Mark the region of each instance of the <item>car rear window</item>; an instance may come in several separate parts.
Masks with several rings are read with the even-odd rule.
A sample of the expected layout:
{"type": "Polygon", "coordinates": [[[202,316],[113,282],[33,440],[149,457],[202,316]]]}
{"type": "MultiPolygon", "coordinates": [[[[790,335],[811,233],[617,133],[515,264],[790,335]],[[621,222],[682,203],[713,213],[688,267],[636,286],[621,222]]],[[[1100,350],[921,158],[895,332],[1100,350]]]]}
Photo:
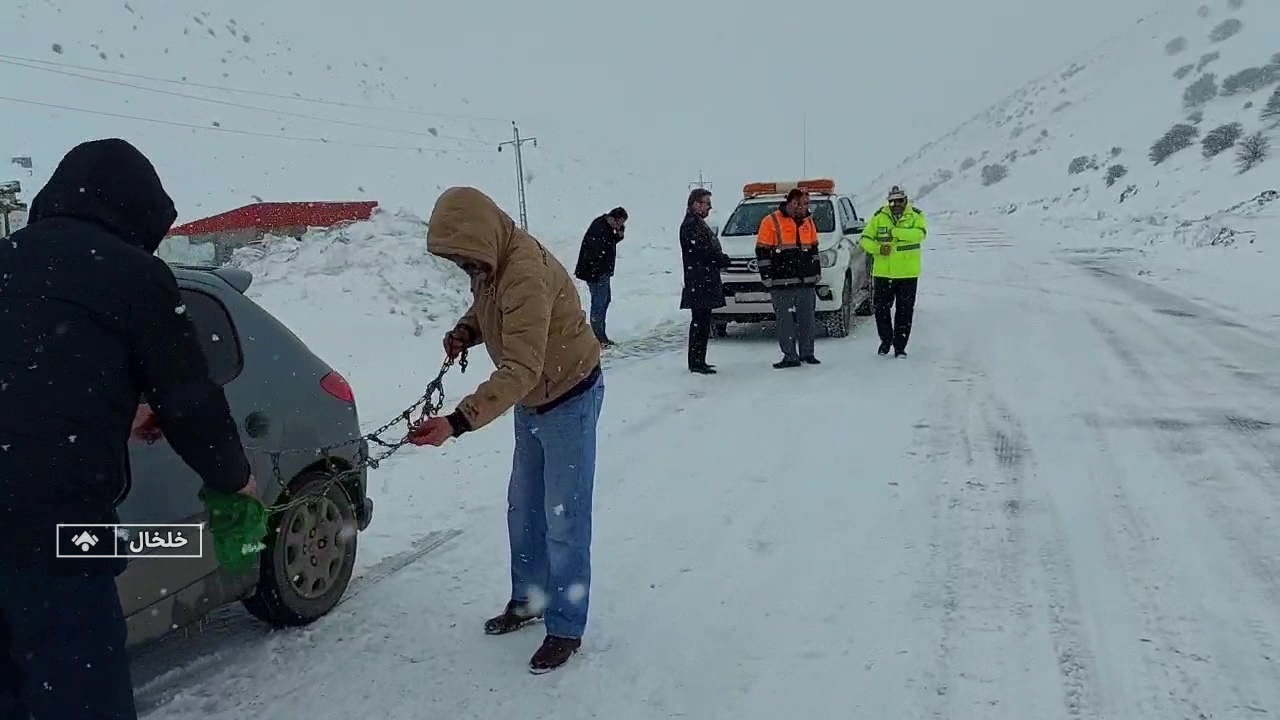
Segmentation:
{"type": "Polygon", "coordinates": [[[199,341],[209,366],[211,380],[220,385],[224,385],[237,377],[243,369],[243,357],[231,318],[222,303],[209,294],[182,287],[181,293],[187,312],[195,327],[199,341]]]}
{"type": "MultiPolygon", "coordinates": [[[[740,204],[730,216],[721,231],[722,236],[738,236],[757,235],[762,220],[779,207],[779,203],[769,202],[740,204]]],[[[811,200],[810,211],[819,233],[835,232],[835,215],[832,203],[828,200],[811,200]]]]}

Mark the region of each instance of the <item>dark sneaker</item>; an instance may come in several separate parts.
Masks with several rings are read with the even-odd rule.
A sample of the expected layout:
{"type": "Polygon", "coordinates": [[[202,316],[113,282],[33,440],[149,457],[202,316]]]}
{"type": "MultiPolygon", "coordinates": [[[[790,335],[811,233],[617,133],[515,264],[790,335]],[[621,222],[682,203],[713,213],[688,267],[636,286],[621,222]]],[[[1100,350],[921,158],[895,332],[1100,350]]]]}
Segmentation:
{"type": "Polygon", "coordinates": [[[815,365],[821,364],[820,360],[813,356],[801,357],[801,361],[806,364],[815,365]]]}
{"type": "Polygon", "coordinates": [[[907,358],[907,353],[904,348],[903,350],[899,350],[895,351],[895,358],[907,358]]]}
{"type": "Polygon", "coordinates": [[[566,638],[548,635],[540,647],[531,658],[529,665],[530,672],[534,674],[543,674],[559,668],[567,662],[581,647],[581,638],[566,638]]]}
{"type": "Polygon", "coordinates": [[[879,346],[878,350],[878,354],[882,356],[886,356],[889,354],[891,347],[891,343],[887,342],[882,342],[879,346]]]}
{"type": "Polygon", "coordinates": [[[699,366],[694,366],[689,368],[690,372],[707,375],[718,373],[712,365],[701,365],[699,366]]]}
{"type": "Polygon", "coordinates": [[[773,364],[774,369],[781,369],[799,367],[801,364],[800,360],[796,359],[784,359],[773,364]]]}
{"type": "Polygon", "coordinates": [[[489,635],[501,635],[514,632],[542,618],[542,613],[531,614],[526,603],[517,603],[513,601],[509,601],[504,611],[499,615],[484,621],[484,632],[489,635]]]}

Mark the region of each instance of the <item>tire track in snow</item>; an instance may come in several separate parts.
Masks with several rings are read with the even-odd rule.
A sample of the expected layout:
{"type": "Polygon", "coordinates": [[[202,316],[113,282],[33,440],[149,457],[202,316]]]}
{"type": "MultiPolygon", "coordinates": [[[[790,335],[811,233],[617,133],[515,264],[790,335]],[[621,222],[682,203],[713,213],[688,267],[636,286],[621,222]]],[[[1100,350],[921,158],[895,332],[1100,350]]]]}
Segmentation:
{"type": "MultiPolygon", "coordinates": [[[[1180,576],[1172,558],[1161,567],[1159,554],[1148,539],[1160,536],[1126,495],[1117,494],[1116,505],[1132,571],[1149,590],[1143,607],[1148,635],[1168,651],[1158,662],[1175,670],[1184,688],[1197,688],[1200,678],[1213,687],[1212,697],[1235,697],[1235,705],[1217,710],[1261,712],[1263,688],[1280,688],[1280,671],[1271,660],[1280,657],[1280,647],[1274,634],[1280,603],[1280,572],[1275,555],[1280,539],[1274,528],[1275,494],[1248,482],[1250,477],[1268,482],[1259,474],[1249,472],[1249,449],[1229,436],[1256,434],[1263,424],[1243,417],[1200,412],[1191,421],[1166,416],[1147,422],[1119,424],[1120,430],[1105,427],[1097,417],[1085,418],[1100,449],[1096,456],[1109,463],[1101,471],[1118,479],[1115,484],[1122,492],[1125,473],[1111,450],[1109,435],[1136,424],[1142,438],[1166,459],[1170,476],[1186,478],[1184,508],[1204,507],[1205,517],[1224,541],[1223,552],[1211,553],[1196,542],[1192,551],[1206,556],[1206,572],[1239,576],[1238,581],[1228,583],[1236,596],[1230,613],[1219,612],[1211,633],[1202,626],[1216,616],[1197,605],[1177,614],[1159,605],[1170,597],[1168,580],[1180,576]],[[1253,584],[1257,602],[1251,603],[1235,589],[1253,584]],[[1254,646],[1246,650],[1238,647],[1241,638],[1249,638],[1254,646]],[[1244,473],[1231,470],[1230,464],[1242,461],[1244,473]],[[1238,561],[1224,566],[1217,559],[1234,557],[1238,561]],[[1193,638],[1201,652],[1188,649],[1193,638]],[[1226,632],[1223,627],[1235,625],[1235,632],[1226,632]]],[[[1135,341],[1163,346],[1170,351],[1152,363],[1161,373],[1132,363],[1118,352],[1126,370],[1143,384],[1146,406],[1132,411],[1150,413],[1153,405],[1163,414],[1166,406],[1201,401],[1211,408],[1223,402],[1220,385],[1192,381],[1204,378],[1205,363],[1196,363],[1195,342],[1178,343],[1148,323],[1134,318],[1129,328],[1143,332],[1135,341]]],[[[1199,714],[1190,717],[1215,717],[1187,692],[1179,698],[1199,714]]],[[[1184,533],[1191,531],[1185,518],[1176,518],[1169,532],[1184,533]]],[[[1100,318],[1091,319],[1103,333],[1115,333],[1100,318]]],[[[1143,468],[1147,476],[1160,475],[1159,469],[1143,468]]],[[[1186,577],[1189,588],[1204,578],[1186,577]]],[[[1166,601],[1193,603],[1191,596],[1166,601]]],[[[1241,395],[1255,389],[1242,382],[1241,395]]],[[[1271,690],[1272,705],[1279,700],[1271,690]]]]}
{"type": "MultiPolygon", "coordinates": [[[[1095,658],[1081,620],[1081,605],[1075,583],[1076,576],[1062,524],[1050,498],[1046,496],[1036,509],[1049,518],[1050,532],[1045,534],[1039,550],[1040,569],[1048,602],[1050,636],[1062,685],[1062,704],[1070,718],[1103,717],[1095,658]]],[[[1016,489],[1006,504],[1006,513],[1023,514],[1024,478],[1035,473],[1033,452],[1023,426],[1004,405],[988,406],[988,427],[995,441],[995,454],[1005,481],[1016,489]]],[[[1011,526],[1009,543],[1022,542],[1022,524],[1011,526]]]]}
{"type": "MultiPolygon", "coordinates": [[[[1148,406],[1134,411],[1150,413],[1155,408],[1161,416],[1129,423],[1148,424],[1160,432],[1152,437],[1153,443],[1164,455],[1178,456],[1192,478],[1192,485],[1200,493],[1225,537],[1234,543],[1240,558],[1247,558],[1274,598],[1280,603],[1280,569],[1272,569],[1272,559],[1258,550],[1259,540],[1275,538],[1270,529],[1276,487],[1259,472],[1250,472],[1249,454],[1254,448],[1240,448],[1234,432],[1210,431],[1215,419],[1228,426],[1232,410],[1217,411],[1223,404],[1246,398],[1258,388],[1244,387],[1238,399],[1221,396],[1222,385],[1203,382],[1208,363],[1194,362],[1194,344],[1178,344],[1136,316],[1127,319],[1130,334],[1140,329],[1146,337],[1134,337],[1135,342],[1164,348],[1160,354],[1149,353],[1151,368],[1141,363],[1132,353],[1113,347],[1126,369],[1141,383],[1148,406]],[[1253,497],[1252,502],[1228,503],[1228,498],[1235,499],[1253,497]]],[[[1104,321],[1094,316],[1093,321],[1107,339],[1119,334],[1104,321]]],[[[1263,548],[1280,547],[1268,541],[1263,548]]]]}
{"type": "MultiPolygon", "coordinates": [[[[136,703],[140,715],[146,715],[161,708],[176,696],[211,679],[218,674],[239,670],[250,672],[253,665],[245,656],[246,647],[257,648],[262,653],[307,632],[307,628],[270,628],[248,616],[247,611],[227,605],[196,626],[139,651],[133,660],[136,703]],[[213,632],[202,636],[201,629],[204,624],[212,624],[213,632]]],[[[414,539],[407,550],[384,558],[364,568],[361,574],[352,578],[350,586],[330,613],[318,622],[345,615],[346,609],[339,609],[361,593],[404,570],[460,535],[461,529],[427,532],[414,539]]]]}
{"type": "Polygon", "coordinates": [[[1161,535],[1127,492],[1128,473],[1115,459],[1126,455],[1116,451],[1107,432],[1094,417],[1083,419],[1095,451],[1083,456],[1091,473],[1111,496],[1102,501],[1109,511],[1099,513],[1099,521],[1107,527],[1108,541],[1105,550],[1113,565],[1130,575],[1123,588],[1140,616],[1142,628],[1143,658],[1146,671],[1141,675],[1145,684],[1139,706],[1145,717],[1180,717],[1206,720],[1215,716],[1206,710],[1205,692],[1198,678],[1209,671],[1207,658],[1199,652],[1205,643],[1190,640],[1198,633],[1188,627],[1188,617],[1206,617],[1207,613],[1191,597],[1170,598],[1167,590],[1179,576],[1153,544],[1161,535]],[[1183,603],[1181,612],[1170,609],[1169,602],[1183,603]],[[1155,684],[1155,678],[1169,679],[1169,684],[1155,684]],[[1188,609],[1186,603],[1196,603],[1188,609]]]}
{"type": "Polygon", "coordinates": [[[1095,717],[1098,695],[1092,654],[1082,631],[1066,547],[1057,529],[1034,554],[1027,538],[1026,515],[1032,508],[1025,493],[1025,478],[1033,470],[1030,444],[1020,422],[993,393],[980,373],[961,369],[974,366],[971,361],[953,366],[961,375],[953,379],[929,420],[917,424],[919,444],[927,449],[930,471],[938,474],[929,568],[920,593],[926,608],[936,609],[939,637],[933,665],[916,689],[927,712],[935,718],[988,718],[995,712],[1008,717],[1045,716],[1039,692],[1018,692],[1034,674],[1037,687],[1052,692],[1055,686],[1068,717],[1095,717]],[[1036,624],[1036,606],[1048,607],[1048,633],[1036,624]]]}

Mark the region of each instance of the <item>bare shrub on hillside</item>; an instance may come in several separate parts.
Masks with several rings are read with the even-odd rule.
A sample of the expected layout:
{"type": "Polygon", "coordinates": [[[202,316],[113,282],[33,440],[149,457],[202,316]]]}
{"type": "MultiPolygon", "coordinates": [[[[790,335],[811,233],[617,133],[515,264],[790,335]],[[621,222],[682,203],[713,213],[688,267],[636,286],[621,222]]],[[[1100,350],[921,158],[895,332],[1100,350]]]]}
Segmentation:
{"type": "Polygon", "coordinates": [[[1202,18],[1207,18],[1210,14],[1210,8],[1206,5],[1201,5],[1197,10],[1197,15],[1202,18]]]}
{"type": "Polygon", "coordinates": [[[1116,164],[1109,167],[1106,174],[1106,185],[1109,187],[1113,186],[1117,181],[1128,173],[1127,167],[1121,164],[1116,164]]]}
{"type": "Polygon", "coordinates": [[[1201,56],[1196,65],[1196,72],[1201,72],[1210,64],[1220,59],[1220,52],[1215,51],[1201,56]]]}
{"type": "Polygon", "coordinates": [[[1229,18],[1216,25],[1211,31],[1209,37],[1212,42],[1222,42],[1232,37],[1240,32],[1243,27],[1243,23],[1239,20],[1235,18],[1229,18]]]}
{"type": "Polygon", "coordinates": [[[1166,54],[1171,56],[1179,54],[1186,50],[1188,43],[1186,37],[1177,37],[1166,43],[1165,50],[1166,54]]]}
{"type": "Polygon", "coordinates": [[[1205,135],[1202,141],[1202,153],[1205,158],[1211,158],[1220,154],[1236,144],[1236,142],[1244,135],[1244,126],[1238,122],[1232,122],[1215,128],[1205,135]]]}
{"type": "Polygon", "coordinates": [[[1260,131],[1241,141],[1237,149],[1237,164],[1240,173],[1247,172],[1270,157],[1270,139],[1260,131]]]}
{"type": "Polygon", "coordinates": [[[1218,95],[1218,87],[1215,73],[1207,73],[1201,76],[1184,90],[1183,97],[1184,108],[1194,108],[1206,104],[1218,95]]]}
{"type": "Polygon", "coordinates": [[[1280,125],[1280,86],[1272,94],[1260,113],[1261,120],[1269,121],[1274,125],[1280,125]]]}
{"type": "Polygon", "coordinates": [[[1149,158],[1153,164],[1159,165],[1171,155],[1190,146],[1199,135],[1199,130],[1193,126],[1182,122],[1173,126],[1159,139],[1150,147],[1149,158]]]}
{"type": "Polygon", "coordinates": [[[961,172],[965,171],[977,164],[977,160],[972,157],[966,157],[960,164],[959,168],[961,172]]]}
{"type": "Polygon", "coordinates": [[[1003,164],[991,164],[983,167],[981,172],[982,184],[985,186],[989,186],[1004,180],[1008,175],[1008,170],[1003,164]]]}
{"type": "Polygon", "coordinates": [[[1228,0],[1228,7],[1233,10],[1238,10],[1242,8],[1245,4],[1245,0],[1228,0]]]}
{"type": "Polygon", "coordinates": [[[1080,174],[1088,170],[1095,170],[1099,167],[1096,156],[1078,156],[1069,163],[1068,171],[1069,175],[1075,175],[1080,174]]]}
{"type": "Polygon", "coordinates": [[[1195,68],[1195,64],[1186,64],[1176,69],[1173,75],[1176,80],[1181,80],[1188,76],[1195,68]]]}
{"type": "Polygon", "coordinates": [[[1270,64],[1260,67],[1250,67],[1235,73],[1224,79],[1221,90],[1221,94],[1230,95],[1255,92],[1280,82],[1280,64],[1270,64]]]}

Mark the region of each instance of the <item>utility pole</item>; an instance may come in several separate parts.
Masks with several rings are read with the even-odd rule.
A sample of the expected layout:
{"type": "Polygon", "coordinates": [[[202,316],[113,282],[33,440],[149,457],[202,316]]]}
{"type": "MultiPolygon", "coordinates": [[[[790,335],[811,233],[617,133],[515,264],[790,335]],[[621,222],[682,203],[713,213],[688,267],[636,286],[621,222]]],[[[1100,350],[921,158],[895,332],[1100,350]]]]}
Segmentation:
{"type": "Polygon", "coordinates": [[[518,193],[519,217],[520,226],[523,230],[528,231],[526,198],[522,156],[522,145],[527,142],[531,142],[537,148],[537,138],[522,138],[517,125],[513,120],[513,140],[498,144],[498,152],[502,151],[504,146],[509,145],[513,146],[515,155],[518,193]]]}
{"type": "Polygon", "coordinates": [[[713,184],[709,181],[705,180],[702,171],[699,171],[698,181],[689,182],[689,189],[698,188],[711,189],[713,184]]]}
{"type": "Polygon", "coordinates": [[[808,178],[807,169],[807,112],[803,114],[803,128],[802,151],[803,155],[802,166],[802,178],[808,178]]]}

